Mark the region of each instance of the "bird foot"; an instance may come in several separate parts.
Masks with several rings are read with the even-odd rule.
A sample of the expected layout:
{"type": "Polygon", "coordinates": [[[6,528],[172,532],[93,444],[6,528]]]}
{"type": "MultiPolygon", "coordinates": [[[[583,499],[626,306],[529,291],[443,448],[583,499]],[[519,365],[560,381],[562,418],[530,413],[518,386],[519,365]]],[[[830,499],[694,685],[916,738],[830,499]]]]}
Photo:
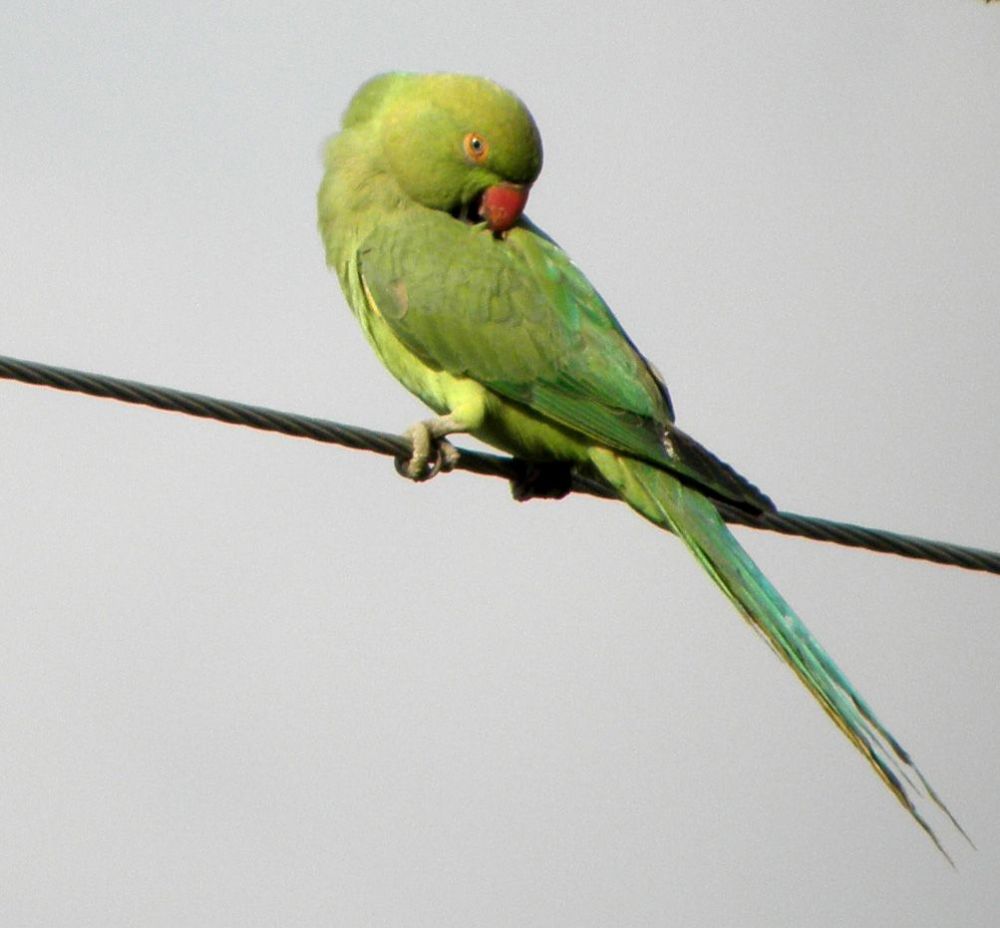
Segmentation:
{"type": "Polygon", "coordinates": [[[459,452],[446,438],[435,436],[434,431],[436,419],[424,422],[418,422],[405,431],[404,436],[410,440],[413,449],[408,459],[399,455],[395,460],[396,470],[400,475],[417,482],[429,480],[440,472],[448,472],[454,469],[459,459],[459,452]]]}
{"type": "Polygon", "coordinates": [[[571,491],[573,475],[572,465],[562,462],[531,462],[517,459],[517,463],[519,472],[518,476],[510,480],[511,495],[516,501],[521,502],[535,498],[550,499],[561,499],[571,491]]]}

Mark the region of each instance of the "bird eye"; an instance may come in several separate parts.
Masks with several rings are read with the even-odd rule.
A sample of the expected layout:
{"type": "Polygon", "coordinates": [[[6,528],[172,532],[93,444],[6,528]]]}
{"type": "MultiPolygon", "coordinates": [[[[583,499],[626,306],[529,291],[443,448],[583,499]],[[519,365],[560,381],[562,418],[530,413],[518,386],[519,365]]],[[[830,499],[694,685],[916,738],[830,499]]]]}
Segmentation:
{"type": "Polygon", "coordinates": [[[467,134],[463,141],[463,145],[466,156],[473,162],[480,163],[486,159],[489,148],[488,144],[484,138],[476,133],[472,132],[467,134]]]}

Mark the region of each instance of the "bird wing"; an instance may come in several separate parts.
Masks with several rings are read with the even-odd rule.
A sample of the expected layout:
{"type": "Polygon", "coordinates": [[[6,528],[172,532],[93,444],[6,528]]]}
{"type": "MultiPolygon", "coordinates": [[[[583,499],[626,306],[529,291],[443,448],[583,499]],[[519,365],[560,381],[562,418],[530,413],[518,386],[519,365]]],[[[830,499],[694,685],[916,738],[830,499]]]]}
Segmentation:
{"type": "Polygon", "coordinates": [[[405,346],[430,367],[474,379],[496,393],[603,445],[664,468],[711,494],[757,510],[774,508],[768,497],[675,426],[667,388],[632,343],[600,295],[557,245],[526,222],[500,239],[481,226],[472,226],[439,211],[420,209],[391,216],[364,239],[357,252],[358,271],[369,310],[378,314],[405,346]]]}

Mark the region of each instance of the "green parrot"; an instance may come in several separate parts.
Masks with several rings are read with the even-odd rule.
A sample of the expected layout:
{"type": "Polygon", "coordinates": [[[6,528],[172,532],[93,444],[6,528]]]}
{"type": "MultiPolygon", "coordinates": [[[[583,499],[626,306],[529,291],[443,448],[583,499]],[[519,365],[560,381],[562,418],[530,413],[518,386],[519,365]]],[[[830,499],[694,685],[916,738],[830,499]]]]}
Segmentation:
{"type": "Polygon", "coordinates": [[[367,339],[392,374],[438,414],[407,430],[414,448],[405,473],[415,480],[452,467],[457,457],[446,436],[466,432],[530,462],[555,462],[598,471],[641,516],[677,535],[748,623],[766,639],[941,851],[946,852],[917,802],[937,806],[961,833],[960,827],[908,756],[728,530],[714,503],[723,500],[756,513],[774,507],[765,495],[677,427],[668,391],[657,371],[637,349],[599,294],[559,247],[522,214],[529,190],[542,168],[542,144],[534,120],[519,98],[489,80],[465,75],[390,73],[375,77],[358,89],[326,151],[326,171],[318,195],[319,224],[326,256],[367,339]]]}

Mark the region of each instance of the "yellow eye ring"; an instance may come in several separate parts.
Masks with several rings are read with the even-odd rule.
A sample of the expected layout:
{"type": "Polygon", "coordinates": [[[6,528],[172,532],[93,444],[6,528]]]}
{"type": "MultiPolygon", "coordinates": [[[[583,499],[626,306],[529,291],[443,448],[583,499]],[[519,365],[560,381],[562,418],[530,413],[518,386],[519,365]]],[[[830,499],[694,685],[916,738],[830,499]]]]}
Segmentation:
{"type": "Polygon", "coordinates": [[[474,132],[470,132],[464,137],[463,146],[466,157],[471,161],[475,163],[482,163],[488,156],[489,146],[486,140],[481,136],[474,132]]]}

